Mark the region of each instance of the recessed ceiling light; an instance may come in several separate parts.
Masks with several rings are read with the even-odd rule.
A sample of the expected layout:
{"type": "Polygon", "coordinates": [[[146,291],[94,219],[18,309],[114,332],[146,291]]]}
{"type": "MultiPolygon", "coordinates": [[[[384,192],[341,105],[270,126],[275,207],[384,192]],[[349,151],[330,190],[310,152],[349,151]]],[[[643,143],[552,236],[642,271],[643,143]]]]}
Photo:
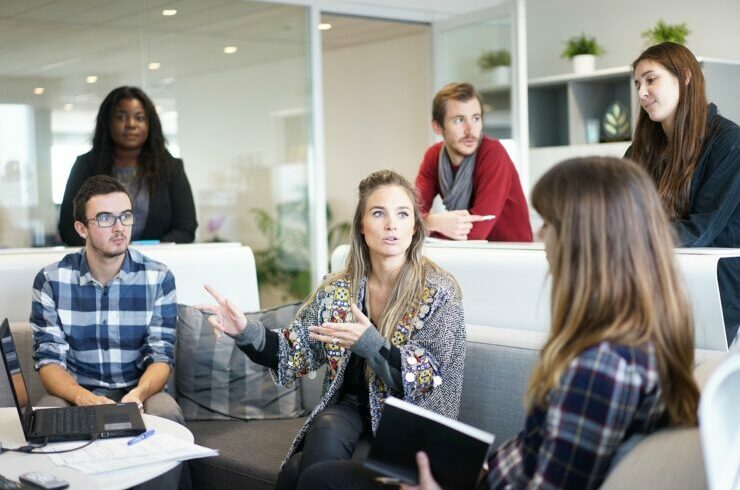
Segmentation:
{"type": "Polygon", "coordinates": [[[162,10],[162,15],[165,16],[173,16],[177,14],[177,10],[175,9],[166,9],[162,10]]]}
{"type": "Polygon", "coordinates": [[[165,77],[167,78],[163,78],[160,83],[163,85],[170,85],[174,83],[175,82],[175,78],[171,77],[165,77]]]}
{"type": "Polygon", "coordinates": [[[64,103],[63,109],[68,112],[72,110],[73,108],[73,104],[69,103],[65,104],[64,103]]]}
{"type": "Polygon", "coordinates": [[[235,46],[226,46],[225,48],[224,46],[223,52],[226,54],[233,54],[237,52],[238,48],[235,46]]]}
{"type": "Polygon", "coordinates": [[[158,113],[162,113],[163,109],[164,108],[160,105],[156,105],[155,108],[156,112],[158,113]]]}
{"type": "Polygon", "coordinates": [[[328,23],[321,23],[318,25],[318,29],[321,30],[328,30],[332,28],[332,24],[328,23]]]}
{"type": "Polygon", "coordinates": [[[157,62],[150,62],[148,65],[149,70],[157,70],[161,67],[161,63],[157,62]]]}
{"type": "Polygon", "coordinates": [[[45,89],[42,87],[36,87],[33,89],[33,93],[36,95],[41,95],[44,93],[45,89]]]}
{"type": "Polygon", "coordinates": [[[95,75],[91,75],[86,77],[86,82],[89,84],[93,84],[97,82],[98,81],[98,77],[95,75]]]}

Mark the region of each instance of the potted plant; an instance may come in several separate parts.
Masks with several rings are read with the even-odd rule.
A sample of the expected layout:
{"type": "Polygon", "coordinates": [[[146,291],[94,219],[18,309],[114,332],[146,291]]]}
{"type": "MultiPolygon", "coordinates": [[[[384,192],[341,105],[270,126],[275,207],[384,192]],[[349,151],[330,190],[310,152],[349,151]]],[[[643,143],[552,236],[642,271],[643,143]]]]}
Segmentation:
{"type": "MultiPolygon", "coordinates": [[[[256,223],[258,229],[267,241],[267,246],[260,250],[253,250],[260,293],[261,303],[270,307],[305,298],[311,290],[309,243],[310,239],[306,230],[302,227],[291,226],[291,222],[304,222],[307,218],[308,209],[305,202],[301,201],[281,205],[277,218],[262,208],[251,208],[249,211],[256,223]]],[[[330,251],[343,243],[349,243],[351,226],[348,222],[342,221],[331,225],[328,230],[328,242],[330,251]]],[[[327,223],[333,223],[331,211],[327,205],[327,223]]]]}
{"type": "Polygon", "coordinates": [[[588,37],[583,33],[579,36],[573,37],[566,41],[566,46],[561,55],[563,58],[567,58],[573,61],[574,72],[577,74],[587,73],[594,70],[595,62],[595,57],[604,53],[604,49],[599,45],[594,37],[588,37]]]}
{"type": "Polygon", "coordinates": [[[674,42],[680,44],[685,44],[687,36],[692,32],[688,28],[686,23],[674,24],[668,24],[661,18],[652,29],[648,29],[640,34],[645,40],[645,44],[648,46],[665,42],[674,42]]]}
{"type": "Polygon", "coordinates": [[[510,69],[511,61],[511,56],[509,50],[490,50],[482,52],[477,61],[479,68],[485,73],[489,74],[490,82],[495,85],[505,85],[510,83],[511,75],[510,69]]]}

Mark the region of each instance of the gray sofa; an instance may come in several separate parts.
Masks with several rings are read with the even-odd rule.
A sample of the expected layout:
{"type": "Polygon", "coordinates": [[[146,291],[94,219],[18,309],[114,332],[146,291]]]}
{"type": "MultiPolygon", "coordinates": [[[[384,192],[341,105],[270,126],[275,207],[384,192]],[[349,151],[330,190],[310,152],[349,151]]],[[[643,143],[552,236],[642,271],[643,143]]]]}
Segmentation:
{"type": "MultiPolygon", "coordinates": [[[[220,456],[190,462],[190,474],[194,489],[209,488],[219,489],[236,488],[265,489],[274,487],[280,465],[294,436],[302,425],[304,417],[291,419],[236,421],[191,421],[186,424],[194,435],[196,443],[220,450],[220,456]]],[[[535,350],[515,348],[479,341],[469,340],[468,344],[462,406],[460,420],[495,433],[499,442],[515,434],[523,425],[522,401],[527,379],[538,354],[535,350]]],[[[16,342],[23,371],[26,375],[32,402],[37,402],[45,392],[38,376],[33,367],[31,330],[27,323],[12,323],[11,328],[16,342]]],[[[312,378],[304,377],[300,384],[304,410],[309,411],[317,402],[320,395],[322,374],[312,378]]],[[[9,393],[0,392],[0,401],[5,406],[13,405],[9,393]]]]}
{"type": "MultiPolygon", "coordinates": [[[[221,456],[191,461],[189,466],[193,489],[268,489],[274,487],[280,465],[294,436],[302,424],[303,418],[276,420],[226,421],[194,421],[187,424],[199,444],[219,449],[221,456]]],[[[469,334],[460,420],[495,433],[497,445],[517,433],[523,425],[524,417],[522,402],[527,380],[537,358],[538,350],[504,345],[472,326],[469,334]]],[[[698,429],[663,430],[644,439],[617,466],[603,486],[607,489],[642,488],[702,489],[706,487],[698,429]]],[[[32,336],[28,324],[16,323],[12,327],[23,371],[27,374],[31,399],[38,402],[44,391],[31,360],[32,336]]],[[[316,404],[320,392],[321,376],[302,379],[301,388],[304,407],[307,411],[316,404]]],[[[0,400],[4,406],[12,405],[8,392],[0,392],[0,400]]]]}

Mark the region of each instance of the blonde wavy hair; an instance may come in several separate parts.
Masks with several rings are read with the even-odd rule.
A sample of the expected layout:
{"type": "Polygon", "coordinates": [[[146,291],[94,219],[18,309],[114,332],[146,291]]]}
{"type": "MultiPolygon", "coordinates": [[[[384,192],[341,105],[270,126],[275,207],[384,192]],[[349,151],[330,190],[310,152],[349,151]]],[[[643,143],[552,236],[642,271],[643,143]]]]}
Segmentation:
{"type": "Polygon", "coordinates": [[[531,376],[525,398],[527,407],[546,406],[546,394],[557,385],[570,362],[583,351],[603,341],[635,346],[652,343],[656,354],[663,398],[671,425],[696,425],[699,391],[692,374],[694,355],[694,333],[692,315],[684,288],[673,259],[674,236],[653,182],[646,172],[633,162],[614,158],[581,158],[564,161],[551,169],[536,183],[532,193],[532,204],[554,233],[554,242],[548,251],[552,282],[551,307],[551,332],[541,352],[539,363],[531,376]]]}
{"type": "Polygon", "coordinates": [[[352,223],[350,248],[345,269],[329,277],[329,281],[341,276],[349,280],[351,285],[350,296],[359,308],[359,285],[362,279],[372,271],[369,248],[362,233],[362,224],[369,196],[381,187],[396,186],[402,189],[408,196],[413,206],[414,232],[409,247],[406,251],[406,261],[402,267],[395,285],[390,295],[383,313],[376,326],[381,335],[390,340],[395,326],[399,323],[410,306],[422,298],[425,274],[428,267],[436,266],[421,255],[426,229],[414,189],[404,177],[391,170],[382,170],[371,173],[359,183],[359,198],[352,223]]]}

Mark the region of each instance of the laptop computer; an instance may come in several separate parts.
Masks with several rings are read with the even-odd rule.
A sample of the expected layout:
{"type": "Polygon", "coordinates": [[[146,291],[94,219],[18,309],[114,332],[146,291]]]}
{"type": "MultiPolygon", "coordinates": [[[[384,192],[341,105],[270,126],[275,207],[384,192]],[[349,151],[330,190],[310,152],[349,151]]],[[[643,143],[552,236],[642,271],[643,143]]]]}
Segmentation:
{"type": "Polygon", "coordinates": [[[50,408],[34,409],[30,402],[28,389],[24,379],[17,352],[7,318],[0,325],[1,352],[7,377],[7,381],[13,396],[26,440],[32,443],[41,443],[114,437],[135,436],[147,430],[136,403],[125,403],[76,407],[50,408]]]}

